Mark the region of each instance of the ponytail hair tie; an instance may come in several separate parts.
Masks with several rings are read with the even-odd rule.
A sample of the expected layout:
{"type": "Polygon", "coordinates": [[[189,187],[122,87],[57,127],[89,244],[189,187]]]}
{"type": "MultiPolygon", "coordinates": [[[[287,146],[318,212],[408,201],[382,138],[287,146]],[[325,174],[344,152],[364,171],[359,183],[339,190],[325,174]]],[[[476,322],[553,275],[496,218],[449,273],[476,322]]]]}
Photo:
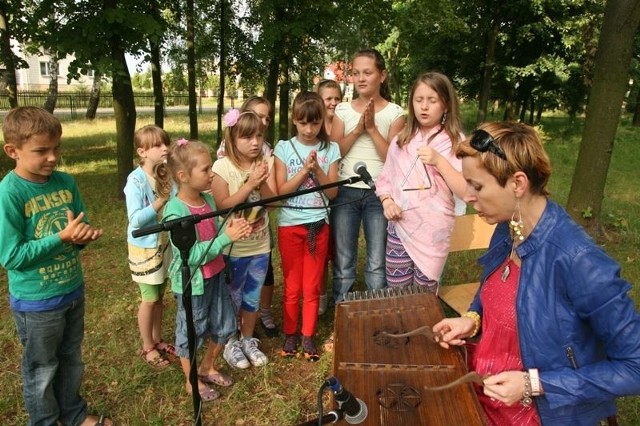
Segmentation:
{"type": "Polygon", "coordinates": [[[225,114],[224,118],[224,122],[227,128],[228,127],[232,127],[236,125],[240,116],[240,111],[237,109],[231,109],[225,114]]]}
{"type": "Polygon", "coordinates": [[[177,146],[185,146],[188,142],[188,140],[184,138],[181,138],[176,141],[177,146]]]}

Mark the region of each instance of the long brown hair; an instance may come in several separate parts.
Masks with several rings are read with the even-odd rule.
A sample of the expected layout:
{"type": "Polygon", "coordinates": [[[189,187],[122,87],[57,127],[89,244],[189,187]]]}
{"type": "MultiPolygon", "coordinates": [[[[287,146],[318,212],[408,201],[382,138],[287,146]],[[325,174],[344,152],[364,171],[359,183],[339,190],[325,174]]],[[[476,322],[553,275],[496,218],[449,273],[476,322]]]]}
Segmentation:
{"type": "Polygon", "coordinates": [[[460,141],[462,130],[458,98],[455,90],[450,80],[446,75],[436,72],[427,72],[418,77],[413,84],[410,94],[408,104],[408,115],[406,124],[402,131],[398,134],[397,144],[401,147],[409,143],[414,136],[420,129],[420,125],[416,117],[413,102],[415,93],[419,84],[425,84],[435,91],[443,104],[446,116],[442,124],[452,143],[452,150],[456,147],[460,141]]]}

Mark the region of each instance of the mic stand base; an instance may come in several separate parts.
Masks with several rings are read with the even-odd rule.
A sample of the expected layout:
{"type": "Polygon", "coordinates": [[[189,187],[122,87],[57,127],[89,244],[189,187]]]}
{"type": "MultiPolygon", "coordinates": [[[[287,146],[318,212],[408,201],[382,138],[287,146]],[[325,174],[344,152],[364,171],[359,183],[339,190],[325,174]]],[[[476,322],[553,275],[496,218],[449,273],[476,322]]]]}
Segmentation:
{"type": "Polygon", "coordinates": [[[321,417],[316,418],[303,423],[299,423],[297,426],[313,426],[329,424],[334,424],[338,422],[344,418],[344,413],[341,409],[336,409],[329,412],[321,417]]]}

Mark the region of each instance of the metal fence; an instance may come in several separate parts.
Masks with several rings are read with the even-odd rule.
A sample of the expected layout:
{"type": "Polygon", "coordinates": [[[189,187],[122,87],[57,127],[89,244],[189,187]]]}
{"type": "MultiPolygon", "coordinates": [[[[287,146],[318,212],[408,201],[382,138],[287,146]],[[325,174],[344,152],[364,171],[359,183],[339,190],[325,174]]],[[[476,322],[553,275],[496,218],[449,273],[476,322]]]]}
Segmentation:
{"type": "MultiPolygon", "coordinates": [[[[87,108],[90,96],[89,93],[80,93],[60,92],[57,98],[56,109],[61,109],[70,110],[72,118],[75,118],[78,110],[84,111],[87,108]]],[[[44,106],[48,96],[47,91],[20,91],[17,93],[18,105],[23,106],[44,106]]],[[[188,106],[188,93],[165,94],[165,106],[188,106]]],[[[134,93],[134,99],[136,107],[154,107],[154,98],[152,93],[134,93]]],[[[105,108],[112,109],[113,105],[111,93],[107,93],[109,94],[100,96],[98,108],[105,108]]],[[[8,94],[0,94],[0,111],[5,111],[10,109],[8,94]]]]}

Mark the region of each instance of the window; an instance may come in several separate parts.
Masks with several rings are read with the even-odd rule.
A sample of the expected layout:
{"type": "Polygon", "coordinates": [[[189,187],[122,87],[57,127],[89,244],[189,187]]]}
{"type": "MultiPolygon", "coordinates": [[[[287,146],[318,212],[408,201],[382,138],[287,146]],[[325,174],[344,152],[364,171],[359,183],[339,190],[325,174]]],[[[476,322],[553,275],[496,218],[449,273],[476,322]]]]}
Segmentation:
{"type": "Polygon", "coordinates": [[[43,76],[50,76],[50,63],[45,61],[41,61],[40,64],[40,75],[43,76]]]}

